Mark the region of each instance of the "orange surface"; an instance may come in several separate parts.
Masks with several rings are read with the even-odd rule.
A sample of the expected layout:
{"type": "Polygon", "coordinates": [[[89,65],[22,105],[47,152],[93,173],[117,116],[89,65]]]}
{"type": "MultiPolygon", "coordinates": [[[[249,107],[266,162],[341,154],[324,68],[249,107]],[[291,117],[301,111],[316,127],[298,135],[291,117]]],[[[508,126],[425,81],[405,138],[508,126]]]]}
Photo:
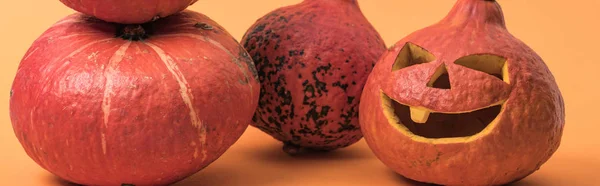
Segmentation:
{"type": "MultiPolygon", "coordinates": [[[[515,185],[523,186],[527,185],[562,186],[570,185],[585,186],[600,185],[600,141],[597,134],[600,127],[597,109],[600,104],[598,77],[600,64],[596,58],[600,48],[600,14],[597,10],[600,5],[600,1],[594,0],[564,1],[532,0],[521,1],[513,0],[501,0],[509,30],[535,50],[545,61],[557,79],[566,103],[566,125],[562,145],[553,157],[539,171],[515,185]]],[[[328,154],[291,158],[281,152],[279,143],[254,128],[249,128],[242,138],[223,156],[209,167],[176,185],[244,186],[339,185],[349,186],[358,185],[379,185],[383,186],[420,185],[402,178],[394,173],[377,160],[363,141],[345,149],[328,154]]],[[[28,157],[13,134],[8,113],[9,90],[20,60],[32,42],[53,23],[74,11],[65,7],[57,0],[1,0],[0,5],[0,87],[0,122],[0,185],[44,186],[49,185],[68,185],[41,168],[28,157]]],[[[388,46],[413,31],[436,22],[448,12],[455,1],[449,0],[361,0],[360,4],[364,13],[384,38],[388,46]]],[[[274,8],[299,2],[299,0],[202,0],[189,9],[202,12],[217,21],[239,40],[250,25],[258,18],[274,8]]]]}

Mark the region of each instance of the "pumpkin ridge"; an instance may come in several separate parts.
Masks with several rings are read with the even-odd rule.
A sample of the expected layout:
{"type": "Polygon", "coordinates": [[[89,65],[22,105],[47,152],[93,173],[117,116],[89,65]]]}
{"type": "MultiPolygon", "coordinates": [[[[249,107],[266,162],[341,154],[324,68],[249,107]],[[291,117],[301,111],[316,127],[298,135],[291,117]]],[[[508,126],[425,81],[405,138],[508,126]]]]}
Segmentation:
{"type": "Polygon", "coordinates": [[[108,64],[106,70],[105,68],[104,74],[106,81],[103,96],[101,109],[103,114],[103,123],[104,129],[101,129],[101,143],[103,152],[106,156],[107,147],[106,141],[105,132],[108,127],[110,113],[111,105],[111,97],[113,85],[112,76],[116,71],[118,65],[124,58],[124,54],[131,44],[131,42],[127,42],[121,46],[111,57],[108,64]]]}
{"type": "MultiPolygon", "coordinates": [[[[206,146],[206,132],[207,132],[202,120],[199,119],[196,109],[194,107],[193,101],[194,97],[190,89],[190,86],[179,68],[173,59],[162,49],[158,46],[148,42],[146,42],[145,45],[149,46],[156,54],[164,64],[178,83],[180,88],[179,92],[185,104],[189,109],[190,120],[192,125],[198,130],[199,142],[205,146],[206,146]]],[[[206,148],[203,148],[203,154],[206,154],[206,148]]],[[[206,159],[206,156],[202,157],[206,159]]]]}

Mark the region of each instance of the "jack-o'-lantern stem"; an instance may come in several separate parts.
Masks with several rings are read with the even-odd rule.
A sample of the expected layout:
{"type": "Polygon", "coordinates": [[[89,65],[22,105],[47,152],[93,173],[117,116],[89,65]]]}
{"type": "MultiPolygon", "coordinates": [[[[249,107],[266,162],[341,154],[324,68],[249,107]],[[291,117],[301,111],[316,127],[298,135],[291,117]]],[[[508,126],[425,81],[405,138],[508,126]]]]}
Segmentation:
{"type": "Polygon", "coordinates": [[[503,12],[500,5],[494,0],[458,0],[448,15],[440,22],[445,23],[449,23],[453,25],[478,24],[476,25],[492,25],[499,26],[506,29],[505,22],[503,12]]]}

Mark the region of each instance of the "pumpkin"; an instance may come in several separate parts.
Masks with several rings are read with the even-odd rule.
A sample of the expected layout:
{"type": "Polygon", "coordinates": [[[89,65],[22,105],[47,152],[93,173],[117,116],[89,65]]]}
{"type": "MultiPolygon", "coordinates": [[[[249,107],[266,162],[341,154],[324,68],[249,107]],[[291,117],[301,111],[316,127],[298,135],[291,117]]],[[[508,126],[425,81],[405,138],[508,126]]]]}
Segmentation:
{"type": "Polygon", "coordinates": [[[361,129],[370,148],[383,163],[405,177],[422,182],[446,185],[496,185],[514,182],[535,172],[552,156],[559,146],[565,122],[564,102],[554,78],[541,57],[507,30],[502,10],[497,2],[492,0],[458,0],[448,15],[438,23],[415,32],[400,40],[384,54],[374,69],[365,86],[360,107],[361,129]]]}
{"type": "Polygon", "coordinates": [[[15,134],[28,155],[43,168],[66,180],[83,185],[162,185],[172,183],[191,175],[205,167],[222,155],[245,131],[257,105],[260,86],[257,80],[254,64],[245,51],[225,29],[204,15],[190,11],[185,11],[152,23],[141,25],[124,25],[109,23],[78,13],[69,16],[55,24],[33,43],[22,60],[12,86],[10,101],[10,114],[15,134]]]}
{"type": "Polygon", "coordinates": [[[197,1],[198,0],[59,0],[65,5],[73,9],[82,13],[94,16],[105,21],[126,24],[140,24],[168,16],[183,10],[197,1]]]}
{"type": "Polygon", "coordinates": [[[269,13],[261,18],[249,28],[243,39],[242,43],[256,63],[261,83],[261,94],[253,125],[283,143],[283,149],[286,153],[294,155],[306,150],[329,151],[349,146],[359,141],[362,137],[358,121],[358,106],[363,86],[376,61],[387,48],[378,33],[363,15],[356,0],[305,0],[298,4],[280,8],[269,13]]]}

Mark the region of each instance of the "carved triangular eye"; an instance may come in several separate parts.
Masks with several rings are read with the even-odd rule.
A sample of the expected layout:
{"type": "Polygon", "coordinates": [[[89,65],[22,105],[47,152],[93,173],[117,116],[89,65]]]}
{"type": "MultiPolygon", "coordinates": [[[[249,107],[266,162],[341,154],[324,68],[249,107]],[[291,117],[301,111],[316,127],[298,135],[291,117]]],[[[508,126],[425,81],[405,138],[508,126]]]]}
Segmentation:
{"type": "Polygon", "coordinates": [[[506,82],[509,83],[508,66],[506,58],[500,56],[488,54],[474,54],[476,55],[471,55],[463,57],[455,61],[455,65],[456,64],[475,70],[483,72],[489,74],[506,82]]]}
{"type": "Polygon", "coordinates": [[[414,65],[419,64],[430,62],[435,60],[435,56],[426,50],[419,46],[409,42],[407,42],[403,47],[397,57],[394,64],[393,63],[392,71],[394,71],[414,65]]]}

